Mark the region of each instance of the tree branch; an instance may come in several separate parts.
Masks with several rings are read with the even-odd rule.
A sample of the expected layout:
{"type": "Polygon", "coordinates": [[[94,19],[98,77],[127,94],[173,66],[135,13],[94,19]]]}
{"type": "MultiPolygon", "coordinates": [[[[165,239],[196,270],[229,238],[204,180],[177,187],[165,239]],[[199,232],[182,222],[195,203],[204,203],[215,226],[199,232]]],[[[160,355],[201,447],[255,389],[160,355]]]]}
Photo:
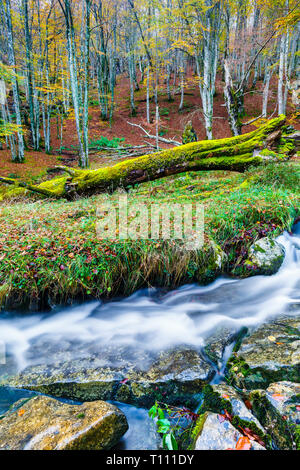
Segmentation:
{"type": "Polygon", "coordinates": [[[3,183],[10,185],[14,185],[14,186],[23,188],[49,197],[55,197],[55,194],[52,192],[24,182],[19,182],[9,178],[1,177],[0,178],[0,182],[3,183]]]}
{"type": "MultiPolygon", "coordinates": [[[[157,138],[156,136],[149,134],[149,132],[147,131],[139,124],[132,123],[127,121],[128,124],[132,126],[137,127],[143,131],[146,135],[148,138],[155,139],[157,138]]],[[[160,136],[158,136],[158,138],[159,141],[177,146],[179,146],[183,144],[179,142],[178,141],[166,139],[160,136]]]]}
{"type": "Polygon", "coordinates": [[[245,123],[241,123],[242,126],[250,125],[252,123],[261,118],[263,116],[262,114],[257,117],[245,123]]]}

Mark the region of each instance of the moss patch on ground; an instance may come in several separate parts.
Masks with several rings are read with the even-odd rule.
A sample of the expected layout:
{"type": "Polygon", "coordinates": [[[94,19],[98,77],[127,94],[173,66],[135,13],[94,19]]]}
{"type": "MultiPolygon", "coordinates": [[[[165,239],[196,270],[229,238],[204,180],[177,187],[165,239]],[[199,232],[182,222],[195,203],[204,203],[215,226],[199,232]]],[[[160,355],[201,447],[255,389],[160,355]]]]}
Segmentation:
{"type": "Polygon", "coordinates": [[[116,206],[121,192],[116,192],[111,195],[101,194],[72,201],[47,199],[25,198],[18,202],[5,198],[0,205],[0,269],[1,303],[12,307],[28,305],[32,308],[40,308],[50,303],[65,302],[75,298],[106,297],[122,294],[126,295],[141,287],[154,285],[172,288],[187,282],[210,282],[221,272],[244,276],[249,275],[249,268],[244,265],[250,245],[256,240],[269,234],[273,237],[292,226],[294,220],[299,215],[300,185],[300,165],[295,162],[270,164],[247,170],[244,174],[227,171],[187,172],[131,187],[127,190],[128,203],[145,203],[149,209],[152,204],[200,202],[204,207],[205,223],[204,246],[197,251],[184,251],[181,245],[173,241],[155,240],[120,240],[117,233],[114,239],[99,240],[96,234],[97,208],[108,201],[116,206]],[[216,256],[221,250],[227,254],[216,270],[216,256]]]}

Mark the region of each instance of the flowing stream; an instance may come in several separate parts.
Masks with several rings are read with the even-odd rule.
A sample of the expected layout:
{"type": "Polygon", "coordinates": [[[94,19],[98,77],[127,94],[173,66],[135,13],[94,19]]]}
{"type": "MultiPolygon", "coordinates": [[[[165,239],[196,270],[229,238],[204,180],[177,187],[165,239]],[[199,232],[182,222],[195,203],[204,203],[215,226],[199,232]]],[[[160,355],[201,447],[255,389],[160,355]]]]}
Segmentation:
{"type": "MultiPolygon", "coordinates": [[[[88,355],[91,345],[97,344],[113,350],[114,345],[123,345],[134,359],[136,349],[145,351],[144,360],[149,360],[152,352],[169,348],[183,343],[196,347],[201,348],[213,332],[224,327],[235,333],[243,327],[252,328],[270,319],[283,314],[300,314],[300,223],[298,223],[291,234],[285,233],[277,239],[285,248],[285,259],[279,271],[274,276],[257,276],[241,280],[221,277],[208,286],[186,285],[176,290],[168,292],[154,288],[139,291],[128,298],[115,300],[108,302],[90,302],[83,304],[54,310],[50,313],[38,313],[2,312],[0,318],[0,344],[5,344],[6,356],[12,360],[14,369],[21,370],[30,365],[38,364],[49,359],[40,346],[47,341],[54,352],[56,345],[70,342],[77,343],[78,359],[88,355]]],[[[152,449],[156,447],[155,430],[146,410],[129,405],[116,403],[126,414],[129,424],[129,430],[120,443],[118,448],[127,449],[152,449]]],[[[0,415],[16,400],[34,393],[1,387],[0,392],[0,415]]],[[[230,344],[225,350],[222,363],[213,381],[219,380],[232,347],[230,344]]],[[[109,357],[110,365],[117,360],[112,353],[109,357]]],[[[0,375],[6,371],[0,360],[0,375]]]]}

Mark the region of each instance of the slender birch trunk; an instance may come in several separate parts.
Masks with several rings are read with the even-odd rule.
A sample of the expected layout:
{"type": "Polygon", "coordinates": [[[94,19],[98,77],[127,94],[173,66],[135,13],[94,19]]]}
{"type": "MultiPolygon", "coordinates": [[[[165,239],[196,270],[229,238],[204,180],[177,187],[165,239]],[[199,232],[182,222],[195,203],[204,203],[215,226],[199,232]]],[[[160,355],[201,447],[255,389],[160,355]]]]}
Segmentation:
{"type": "Polygon", "coordinates": [[[239,119],[239,115],[236,100],[235,92],[227,58],[224,62],[224,75],[225,81],[224,94],[225,102],[227,110],[230,127],[233,135],[236,136],[241,134],[241,123],[239,119]]]}
{"type": "Polygon", "coordinates": [[[269,63],[267,61],[265,68],[265,76],[264,83],[263,96],[262,113],[262,117],[266,118],[267,117],[267,113],[268,97],[270,80],[272,75],[272,70],[269,63]]]}
{"type": "Polygon", "coordinates": [[[219,39],[221,31],[220,25],[221,17],[221,1],[215,2],[211,0],[206,0],[206,7],[210,7],[203,13],[203,20],[205,27],[203,34],[203,71],[199,83],[202,102],[205,129],[208,140],[213,138],[212,130],[213,110],[213,98],[215,90],[216,71],[217,67],[218,53],[219,39]]]}
{"type": "Polygon", "coordinates": [[[285,51],[285,43],[286,39],[285,34],[282,34],[281,38],[280,39],[280,50],[279,63],[278,84],[278,94],[277,98],[278,102],[278,115],[286,113],[285,112],[284,102],[283,91],[284,69],[284,65],[285,57],[284,58],[285,51]]]}
{"type": "MultiPolygon", "coordinates": [[[[18,130],[17,134],[18,140],[18,151],[17,155],[12,155],[13,162],[22,163],[24,160],[24,141],[22,127],[21,110],[20,105],[19,88],[17,78],[13,73],[11,81],[13,94],[14,106],[16,118],[16,123],[18,126],[18,130]]],[[[4,0],[0,2],[1,15],[5,22],[5,27],[7,36],[7,40],[8,62],[11,67],[15,73],[17,72],[16,67],[15,53],[14,46],[14,38],[12,25],[11,10],[11,5],[10,0],[4,0]]]]}
{"type": "Polygon", "coordinates": [[[36,120],[34,102],[33,77],[34,73],[33,66],[32,53],[31,55],[32,47],[32,40],[29,28],[28,5],[28,0],[23,0],[24,24],[25,33],[26,65],[27,75],[28,97],[29,107],[31,136],[32,142],[34,149],[38,150],[38,141],[36,133],[36,120]]]}
{"type": "Polygon", "coordinates": [[[90,62],[89,58],[90,52],[90,13],[91,5],[90,0],[85,0],[85,27],[84,50],[84,95],[83,118],[83,146],[84,152],[80,163],[80,167],[87,168],[89,164],[89,158],[88,154],[89,150],[88,133],[88,114],[89,106],[88,102],[89,96],[89,66],[90,62]]]}
{"type": "Polygon", "coordinates": [[[75,49],[76,49],[74,29],[73,20],[71,9],[70,0],[63,0],[64,5],[59,1],[60,5],[64,14],[65,20],[66,30],[67,46],[71,86],[72,96],[75,118],[76,130],[78,138],[79,146],[79,165],[84,168],[88,166],[88,157],[85,152],[83,141],[82,128],[80,117],[80,101],[78,83],[78,79],[76,59],[75,49]]]}
{"type": "Polygon", "coordinates": [[[184,58],[182,53],[181,55],[180,74],[180,91],[181,95],[180,102],[179,106],[178,111],[182,111],[184,104],[184,58]]]}

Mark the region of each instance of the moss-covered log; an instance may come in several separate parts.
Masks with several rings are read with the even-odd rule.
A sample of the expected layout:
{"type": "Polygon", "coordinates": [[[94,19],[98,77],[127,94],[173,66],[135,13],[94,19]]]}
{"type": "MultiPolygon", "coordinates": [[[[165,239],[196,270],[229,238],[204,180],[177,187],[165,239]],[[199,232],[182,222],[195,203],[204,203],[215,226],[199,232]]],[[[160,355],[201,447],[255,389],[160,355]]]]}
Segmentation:
{"type": "Polygon", "coordinates": [[[260,155],[259,150],[266,148],[266,140],[269,135],[280,128],[285,123],[285,117],[282,115],[277,118],[271,120],[256,130],[246,134],[223,139],[195,142],[178,147],[129,160],[123,161],[111,167],[107,167],[94,170],[79,170],[66,167],[59,167],[67,172],[67,176],[58,177],[35,186],[27,187],[31,190],[36,190],[55,197],[71,197],[77,194],[90,194],[96,192],[112,191],[119,187],[125,188],[134,184],[156,179],[166,176],[187,171],[208,170],[215,170],[219,169],[243,171],[251,165],[260,164],[266,157],[260,155]]]}

